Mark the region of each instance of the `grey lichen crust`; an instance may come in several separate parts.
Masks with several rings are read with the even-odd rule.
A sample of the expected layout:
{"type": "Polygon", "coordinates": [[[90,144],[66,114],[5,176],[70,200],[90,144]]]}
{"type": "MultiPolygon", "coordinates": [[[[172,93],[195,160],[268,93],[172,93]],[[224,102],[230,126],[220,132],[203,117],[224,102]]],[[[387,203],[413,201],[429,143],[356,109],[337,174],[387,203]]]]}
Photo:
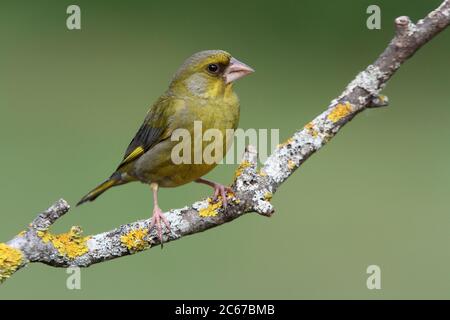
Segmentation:
{"type": "MultiPolygon", "coordinates": [[[[274,209],[270,201],[280,185],[305,161],[337,134],[341,128],[363,110],[387,105],[387,98],[378,94],[398,68],[422,46],[450,24],[450,0],[446,0],[436,9],[414,25],[407,16],[395,19],[396,35],[376,61],[355,77],[339,97],[331,102],[327,109],[300,130],[294,133],[290,139],[278,146],[258,171],[256,149],[250,145],[247,149],[242,162],[237,170],[233,186],[234,194],[228,194],[228,206],[225,210],[221,203],[212,203],[209,199],[199,201],[188,207],[170,210],[166,215],[172,230],[163,234],[164,243],[179,239],[184,236],[207,230],[233,220],[249,212],[256,212],[264,216],[272,216],[274,209]]],[[[31,262],[39,262],[58,267],[77,266],[86,267],[96,263],[135,253],[158,245],[159,241],[154,231],[149,232],[150,220],[142,220],[122,226],[107,232],[91,236],[83,236],[80,228],[74,227],[67,233],[56,235],[48,231],[52,224],[69,211],[69,206],[66,201],[60,200],[40,215],[23,231],[7,243],[0,243],[0,280],[2,281],[31,262]]]]}

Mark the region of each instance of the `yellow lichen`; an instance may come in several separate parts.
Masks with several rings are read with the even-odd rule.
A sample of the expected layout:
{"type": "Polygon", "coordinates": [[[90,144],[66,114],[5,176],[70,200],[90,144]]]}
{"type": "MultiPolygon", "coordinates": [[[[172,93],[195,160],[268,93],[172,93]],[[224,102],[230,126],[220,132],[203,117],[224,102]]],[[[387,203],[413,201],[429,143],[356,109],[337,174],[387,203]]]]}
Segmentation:
{"type": "Polygon", "coordinates": [[[0,243],[0,283],[10,277],[17,269],[21,265],[23,258],[21,251],[11,247],[3,243],[0,243]]]}
{"type": "Polygon", "coordinates": [[[222,208],[222,201],[220,200],[214,203],[209,197],[208,199],[207,199],[209,203],[208,207],[200,209],[199,212],[200,217],[213,217],[217,215],[218,213],[217,209],[218,210],[221,206],[222,208]]]}
{"type": "Polygon", "coordinates": [[[281,148],[293,142],[294,140],[291,138],[288,139],[284,142],[282,143],[277,145],[277,148],[281,148]]]}
{"type": "Polygon", "coordinates": [[[26,231],[24,230],[20,232],[19,232],[17,236],[22,237],[26,234],[26,231]]]}
{"type": "Polygon", "coordinates": [[[296,166],[295,162],[291,160],[288,160],[288,168],[289,170],[293,170],[296,166]]]}
{"type": "Polygon", "coordinates": [[[57,250],[60,255],[65,256],[71,259],[74,259],[88,252],[87,241],[90,237],[82,237],[82,232],[81,228],[77,226],[73,226],[69,232],[61,234],[55,235],[52,234],[48,231],[37,231],[38,236],[42,239],[44,243],[51,243],[57,250]]]}
{"type": "Polygon", "coordinates": [[[239,177],[243,172],[244,170],[245,169],[251,166],[251,163],[247,161],[243,161],[239,166],[235,172],[235,178],[239,177]]]}
{"type": "Polygon", "coordinates": [[[339,121],[340,120],[349,114],[352,110],[351,104],[348,102],[344,103],[346,104],[341,103],[337,104],[330,113],[327,117],[330,121],[335,122],[339,121]]]}
{"type": "MultiPolygon", "coordinates": [[[[226,190],[226,194],[227,200],[232,200],[235,204],[239,204],[241,202],[239,198],[237,197],[235,193],[228,190],[226,190]]],[[[219,199],[221,199],[221,196],[219,196],[219,199]]]]}
{"type": "Polygon", "coordinates": [[[120,237],[121,243],[129,249],[127,250],[134,251],[141,251],[149,247],[150,245],[148,241],[144,239],[148,234],[148,229],[146,228],[139,228],[130,231],[120,237]]]}
{"type": "Polygon", "coordinates": [[[270,192],[266,192],[264,195],[264,198],[265,200],[270,202],[273,196],[274,195],[270,192]]]}
{"type": "Polygon", "coordinates": [[[319,134],[318,133],[314,128],[314,124],[311,122],[309,122],[304,128],[308,131],[311,136],[315,137],[319,134]]]}
{"type": "Polygon", "coordinates": [[[260,169],[258,174],[261,176],[267,176],[267,173],[262,169],[260,169]]]}

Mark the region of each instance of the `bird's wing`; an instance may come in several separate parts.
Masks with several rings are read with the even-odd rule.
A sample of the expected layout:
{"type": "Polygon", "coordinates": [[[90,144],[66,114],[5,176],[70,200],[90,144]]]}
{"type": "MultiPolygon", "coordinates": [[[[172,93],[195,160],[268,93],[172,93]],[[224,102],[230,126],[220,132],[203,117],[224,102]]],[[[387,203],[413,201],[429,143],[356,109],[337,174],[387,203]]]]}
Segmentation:
{"type": "Polygon", "coordinates": [[[166,98],[161,98],[155,103],[149,111],[143,123],[129,145],[122,160],[117,169],[118,170],[137,159],[154,146],[160,142],[170,137],[172,130],[170,124],[171,113],[173,112],[173,108],[174,102],[166,98]]]}
{"type": "Polygon", "coordinates": [[[118,170],[128,164],[136,160],[141,156],[153,146],[160,141],[160,137],[164,130],[164,128],[158,128],[152,127],[144,123],[140,128],[135,136],[129,145],[125,153],[124,157],[122,161],[119,165],[117,169],[118,170]]]}

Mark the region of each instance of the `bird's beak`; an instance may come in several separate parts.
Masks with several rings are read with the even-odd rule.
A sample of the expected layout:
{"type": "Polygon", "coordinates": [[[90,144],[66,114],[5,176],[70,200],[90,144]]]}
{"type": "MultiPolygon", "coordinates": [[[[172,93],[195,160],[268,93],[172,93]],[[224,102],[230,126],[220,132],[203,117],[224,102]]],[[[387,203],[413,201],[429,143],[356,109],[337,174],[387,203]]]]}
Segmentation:
{"type": "Polygon", "coordinates": [[[232,82],[254,72],[254,69],[236,59],[232,57],[228,66],[224,73],[224,76],[226,84],[228,84],[232,82]]]}

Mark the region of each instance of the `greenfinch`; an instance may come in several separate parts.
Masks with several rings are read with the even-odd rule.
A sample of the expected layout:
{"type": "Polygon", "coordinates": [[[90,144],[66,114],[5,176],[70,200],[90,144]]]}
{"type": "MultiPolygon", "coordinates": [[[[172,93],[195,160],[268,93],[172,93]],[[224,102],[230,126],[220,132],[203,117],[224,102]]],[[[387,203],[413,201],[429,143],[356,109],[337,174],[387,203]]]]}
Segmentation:
{"type": "MultiPolygon", "coordinates": [[[[157,193],[159,187],[176,187],[193,181],[214,187],[214,202],[221,196],[224,207],[226,205],[226,193],[229,188],[217,183],[201,178],[216,166],[217,162],[209,163],[204,162],[198,163],[191,162],[174,163],[173,158],[173,148],[180,142],[172,136],[178,129],[182,129],[191,134],[191,152],[194,157],[194,148],[196,135],[203,134],[209,129],[216,129],[226,137],[226,131],[236,129],[239,121],[239,100],[233,89],[233,82],[255,71],[252,68],[234,58],[227,52],[220,50],[209,50],[196,53],[186,60],[175,74],[167,90],[153,105],[148,112],[143,123],[129,145],[122,160],[113,174],[104,182],[92,190],[79,201],[77,205],[94,200],[104,192],[112,187],[135,181],[139,181],[150,185],[153,193],[154,205],[150,228],[156,226],[159,239],[162,244],[162,222],[170,231],[170,225],[159,206],[157,193]],[[201,122],[201,133],[194,133],[195,122],[201,122]]],[[[223,141],[224,153],[217,156],[219,162],[230,145],[229,141],[223,141]]],[[[205,140],[200,144],[205,148],[205,140]]]]}

